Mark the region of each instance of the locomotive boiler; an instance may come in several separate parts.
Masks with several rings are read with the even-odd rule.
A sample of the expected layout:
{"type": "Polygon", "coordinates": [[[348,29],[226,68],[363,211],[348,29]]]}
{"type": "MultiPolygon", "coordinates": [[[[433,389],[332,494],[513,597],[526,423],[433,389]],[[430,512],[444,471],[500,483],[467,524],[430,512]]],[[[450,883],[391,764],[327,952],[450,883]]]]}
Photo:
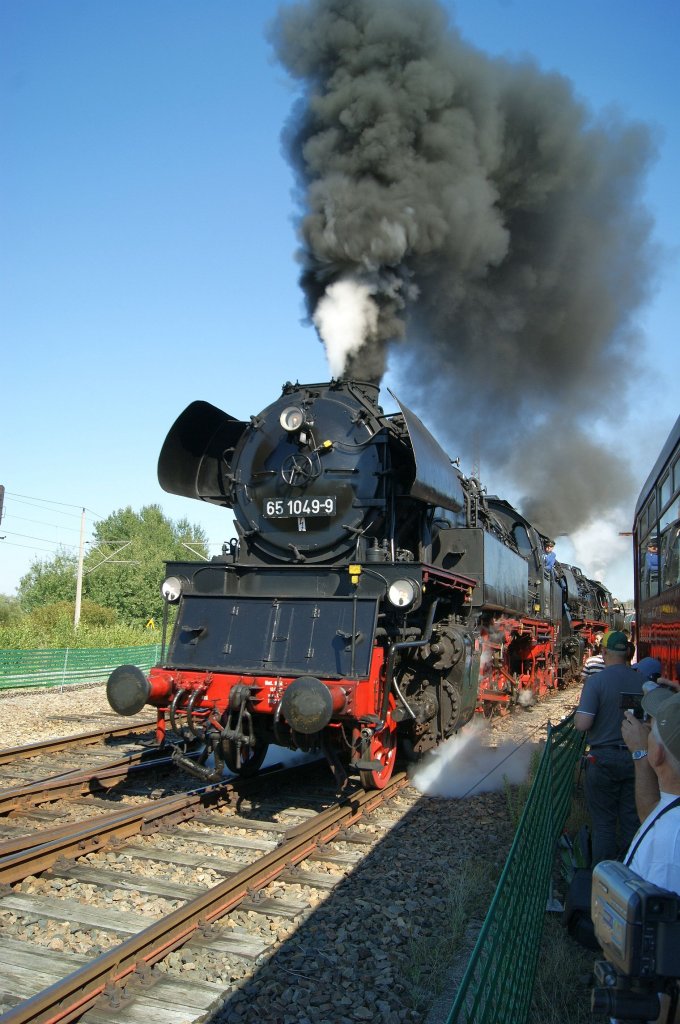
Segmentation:
{"type": "Polygon", "coordinates": [[[245,775],[259,770],[269,744],[324,753],[341,787],[352,773],[368,788],[385,787],[399,752],[413,760],[455,733],[478,710],[505,706],[565,683],[580,672],[584,648],[595,632],[617,625],[610,593],[573,567],[560,565],[548,572],[543,561],[544,537],[505,500],[486,495],[477,479],[464,477],[416,415],[395,397],[399,412],[384,414],[376,384],[335,379],[328,384],[285,384],[279,399],[248,421],[237,420],[206,402],[194,402],[180,415],[168,434],[159,458],[158,479],[166,491],[232,508],[237,537],[209,562],[169,562],[162,589],[167,609],[177,607],[168,643],[165,624],[161,659],[148,675],[129,665],[114,670],[107,687],[110,704],[119,714],[133,714],[149,703],[158,709],[157,740],[167,742],[167,724],[186,746],[175,753],[181,764],[205,778],[219,778],[225,767],[245,775]],[[196,759],[184,756],[192,745],[200,750],[196,759]]]}

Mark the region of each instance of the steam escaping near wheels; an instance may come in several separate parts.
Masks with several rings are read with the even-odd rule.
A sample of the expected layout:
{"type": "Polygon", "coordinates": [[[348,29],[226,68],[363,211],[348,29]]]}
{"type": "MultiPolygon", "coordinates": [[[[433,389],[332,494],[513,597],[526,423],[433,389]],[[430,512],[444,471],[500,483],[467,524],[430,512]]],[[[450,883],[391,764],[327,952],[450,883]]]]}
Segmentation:
{"type": "Polygon", "coordinates": [[[427,753],[419,764],[409,769],[410,782],[417,790],[426,795],[450,798],[462,798],[485,792],[501,792],[507,783],[514,785],[524,782],[528,777],[532,754],[539,749],[539,742],[528,743],[518,746],[511,742],[505,742],[497,746],[491,746],[488,741],[491,734],[491,727],[487,720],[475,719],[456,734],[437,748],[427,753]]]}

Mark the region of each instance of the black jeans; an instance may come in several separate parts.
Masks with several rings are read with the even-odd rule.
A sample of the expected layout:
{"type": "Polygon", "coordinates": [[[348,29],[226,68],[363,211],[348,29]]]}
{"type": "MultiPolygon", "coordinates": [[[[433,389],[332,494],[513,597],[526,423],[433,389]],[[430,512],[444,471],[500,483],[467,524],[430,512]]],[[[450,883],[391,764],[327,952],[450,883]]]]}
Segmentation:
{"type": "Polygon", "coordinates": [[[626,749],[604,747],[591,750],[592,760],[588,760],[585,776],[585,793],[592,821],[592,866],[604,859],[614,859],[625,854],[640,824],[635,805],[634,767],[630,752],[626,749]],[[621,835],[617,840],[617,825],[621,835]]]}

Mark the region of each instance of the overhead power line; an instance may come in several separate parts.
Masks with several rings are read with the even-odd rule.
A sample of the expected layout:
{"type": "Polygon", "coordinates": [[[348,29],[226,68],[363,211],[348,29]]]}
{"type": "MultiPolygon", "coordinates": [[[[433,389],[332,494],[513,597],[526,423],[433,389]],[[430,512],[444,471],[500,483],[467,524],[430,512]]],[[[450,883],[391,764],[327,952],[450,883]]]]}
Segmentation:
{"type": "Polygon", "coordinates": [[[43,543],[50,543],[65,547],[77,547],[77,544],[71,544],[55,540],[54,541],[48,538],[40,537],[36,537],[32,535],[28,535],[14,531],[5,530],[5,533],[9,536],[21,537],[23,539],[27,539],[36,540],[43,543]]]}
{"type": "Polygon", "coordinates": [[[54,552],[47,548],[41,548],[34,545],[27,545],[14,542],[10,541],[5,541],[6,546],[17,547],[34,551],[42,551],[48,554],[54,554],[54,552]]]}
{"type": "MultiPolygon", "coordinates": [[[[83,507],[82,504],[75,504],[57,501],[53,499],[26,495],[14,492],[6,491],[6,496],[16,498],[22,503],[38,502],[40,507],[53,505],[67,508],[78,509],[78,513],[62,513],[80,518],[80,511],[83,507]]],[[[85,510],[98,519],[106,518],[89,508],[85,507],[85,510]]],[[[59,508],[54,508],[49,510],[59,513],[59,508]]]]}
{"type": "Polygon", "coordinates": [[[26,517],[11,514],[7,517],[20,522],[32,523],[38,525],[43,525],[53,527],[64,531],[77,533],[79,528],[66,525],[59,525],[55,526],[55,524],[44,520],[37,520],[26,517]]]}

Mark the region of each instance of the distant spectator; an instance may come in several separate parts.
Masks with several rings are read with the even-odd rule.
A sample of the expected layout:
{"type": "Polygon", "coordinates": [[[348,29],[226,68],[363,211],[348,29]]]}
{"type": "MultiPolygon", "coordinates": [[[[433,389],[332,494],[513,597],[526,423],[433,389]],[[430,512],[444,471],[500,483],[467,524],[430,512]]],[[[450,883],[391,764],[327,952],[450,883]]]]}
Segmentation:
{"type": "Polygon", "coordinates": [[[642,568],[642,585],[644,597],[653,597],[658,591],[659,569],[659,557],[658,546],[655,541],[650,541],[647,546],[644,559],[644,564],[642,568]]]}
{"type": "Polygon", "coordinates": [[[630,666],[643,675],[644,680],[651,680],[656,682],[662,672],[662,667],[661,663],[657,658],[647,657],[630,666]]]}
{"type": "Polygon", "coordinates": [[[659,563],[658,546],[656,542],[653,541],[648,543],[645,558],[645,567],[648,573],[658,573],[659,563]]]}
{"type": "Polygon", "coordinates": [[[584,663],[582,671],[582,682],[585,683],[586,679],[600,671],[604,668],[604,659],[601,650],[601,645],[603,634],[596,634],[595,641],[592,647],[591,654],[584,663]]]}

